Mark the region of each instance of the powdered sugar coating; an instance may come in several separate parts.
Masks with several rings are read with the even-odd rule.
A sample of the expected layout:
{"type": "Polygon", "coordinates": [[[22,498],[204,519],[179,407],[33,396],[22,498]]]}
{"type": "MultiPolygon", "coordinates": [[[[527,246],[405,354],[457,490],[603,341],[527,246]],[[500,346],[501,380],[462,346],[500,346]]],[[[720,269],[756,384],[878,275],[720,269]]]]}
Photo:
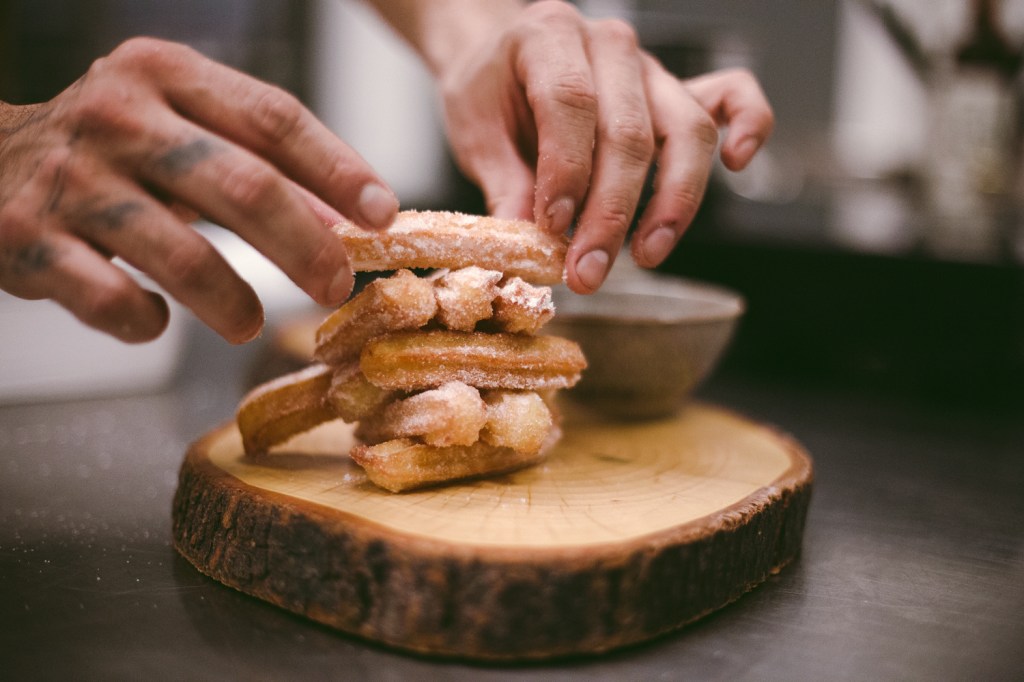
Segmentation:
{"type": "Polygon", "coordinates": [[[363,420],[357,430],[357,436],[364,442],[371,444],[402,437],[420,437],[426,444],[438,446],[470,445],[479,440],[480,432],[487,420],[487,408],[477,389],[460,382],[448,382],[435,389],[429,390],[392,402],[383,409],[363,420]]]}
{"type": "Polygon", "coordinates": [[[434,291],[438,309],[438,320],[449,329],[471,332],[479,321],[490,318],[493,314],[492,303],[499,293],[498,283],[503,277],[501,272],[471,266],[442,274],[435,279],[434,291]]]}
{"type": "Polygon", "coordinates": [[[505,332],[534,334],[555,315],[555,309],[550,288],[545,286],[534,286],[517,277],[512,277],[503,284],[493,302],[493,318],[498,328],[505,332]]]}
{"type": "Polygon", "coordinates": [[[390,228],[380,232],[369,232],[345,220],[332,227],[345,243],[353,269],[357,271],[378,271],[405,268],[448,268],[455,269],[473,266],[499,271],[540,284],[554,284],[562,281],[568,240],[564,235],[553,235],[531,222],[449,212],[420,211],[402,211],[390,228]]]}

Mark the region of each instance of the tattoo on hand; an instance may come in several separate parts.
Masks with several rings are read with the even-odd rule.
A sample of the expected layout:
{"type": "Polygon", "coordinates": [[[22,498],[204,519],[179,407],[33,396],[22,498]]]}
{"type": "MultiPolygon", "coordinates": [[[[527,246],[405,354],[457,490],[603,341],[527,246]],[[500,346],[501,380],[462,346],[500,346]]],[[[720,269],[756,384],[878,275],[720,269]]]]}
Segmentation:
{"type": "Polygon", "coordinates": [[[20,248],[14,251],[7,259],[6,267],[0,266],[0,275],[6,270],[10,274],[16,276],[22,276],[34,274],[47,269],[52,265],[56,258],[56,250],[50,245],[44,242],[37,242],[20,248]]]}
{"type": "Polygon", "coordinates": [[[155,170],[172,177],[181,175],[190,171],[199,163],[212,155],[215,151],[215,147],[208,139],[200,138],[173,148],[157,158],[154,163],[155,170]]]}
{"type": "Polygon", "coordinates": [[[78,220],[86,227],[96,227],[112,231],[122,228],[127,221],[128,217],[143,210],[142,204],[138,202],[127,200],[108,206],[97,208],[88,208],[82,211],[78,220]]]}

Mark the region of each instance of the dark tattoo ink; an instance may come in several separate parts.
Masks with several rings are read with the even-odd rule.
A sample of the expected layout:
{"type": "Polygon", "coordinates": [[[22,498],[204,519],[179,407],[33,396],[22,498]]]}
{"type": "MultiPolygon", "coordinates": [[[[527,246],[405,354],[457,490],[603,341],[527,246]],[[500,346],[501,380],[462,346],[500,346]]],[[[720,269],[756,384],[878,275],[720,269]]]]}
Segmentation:
{"type": "Polygon", "coordinates": [[[79,219],[85,226],[101,228],[110,231],[118,230],[126,224],[128,217],[143,210],[142,204],[134,201],[123,201],[112,205],[96,208],[89,208],[82,211],[79,219]]]}
{"type": "Polygon", "coordinates": [[[47,269],[52,265],[56,258],[56,252],[54,248],[45,242],[38,242],[22,247],[14,252],[11,259],[10,270],[12,274],[22,276],[37,273],[47,269]]]}
{"type": "Polygon", "coordinates": [[[154,165],[159,172],[172,177],[181,175],[190,171],[199,163],[212,155],[215,150],[214,145],[209,140],[200,138],[173,148],[157,158],[154,165]]]}

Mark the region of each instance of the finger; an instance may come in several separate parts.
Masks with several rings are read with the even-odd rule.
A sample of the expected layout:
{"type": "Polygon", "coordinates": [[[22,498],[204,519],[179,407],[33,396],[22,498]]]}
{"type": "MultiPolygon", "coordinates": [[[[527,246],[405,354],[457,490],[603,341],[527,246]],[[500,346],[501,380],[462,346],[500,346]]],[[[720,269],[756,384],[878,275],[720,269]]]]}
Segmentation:
{"type": "Polygon", "coordinates": [[[145,290],[126,273],[73,236],[58,233],[51,238],[24,245],[11,256],[19,265],[18,281],[14,287],[5,282],[4,288],[19,296],[25,294],[25,298],[49,298],[60,304],[86,325],[129,343],[138,343],[152,340],[163,332],[169,320],[169,311],[166,301],[158,294],[145,290]]]}
{"type": "Polygon", "coordinates": [[[745,167],[769,137],[774,127],[774,113],[757,79],[748,71],[740,68],[715,72],[686,81],[686,87],[694,97],[711,115],[718,125],[729,127],[721,149],[721,157],[725,166],[731,170],[740,170],[745,167]]]}
{"type": "Polygon", "coordinates": [[[522,37],[513,59],[518,79],[525,89],[527,100],[533,113],[537,135],[537,180],[534,214],[537,223],[558,234],[567,231],[584,201],[591,177],[596,130],[598,101],[583,37],[585,27],[577,11],[568,3],[542,3],[530,7],[530,20],[520,27],[522,37]]]}
{"type": "Polygon", "coordinates": [[[295,184],[293,187],[306,201],[314,213],[324,225],[329,227],[335,225],[345,219],[337,210],[327,204],[317,196],[300,185],[295,184]]]}
{"type": "Polygon", "coordinates": [[[398,209],[398,201],[386,184],[358,154],[334,135],[289,93],[205,58],[185,46],[146,39],[136,39],[119,48],[121,56],[162,84],[162,91],[175,109],[201,125],[271,161],[287,175],[322,198],[331,206],[358,224],[371,229],[384,228],[392,222],[398,209]]]}
{"type": "Polygon", "coordinates": [[[155,153],[139,151],[137,172],[144,182],[194,208],[205,216],[235,232],[275,263],[299,286],[316,300],[326,305],[338,305],[351,291],[352,275],[343,243],[326,227],[307,201],[275,167],[248,151],[178,118],[167,112],[151,111],[149,115],[155,140],[141,148],[160,150],[155,153]]]}
{"type": "Polygon", "coordinates": [[[199,220],[201,217],[194,209],[176,202],[170,202],[167,206],[177,219],[184,223],[193,223],[199,220]]]}
{"type": "Polygon", "coordinates": [[[590,188],[567,259],[567,284],[575,291],[588,294],[599,288],[621,247],[634,216],[647,176],[655,148],[654,134],[643,85],[642,70],[636,37],[631,27],[623,22],[612,20],[594,24],[591,35],[591,61],[599,99],[597,138],[594,150],[594,170],[590,188]]]}
{"type": "Polygon", "coordinates": [[[195,68],[182,72],[182,78],[169,79],[170,86],[165,88],[171,103],[200,123],[275,163],[284,173],[322,198],[329,205],[358,224],[371,229],[381,229],[391,224],[398,210],[398,201],[394,194],[358,153],[339,139],[293,96],[285,91],[244,75],[216,62],[202,60],[189,63],[195,68]]]}
{"type": "Polygon", "coordinates": [[[458,156],[463,159],[461,164],[468,177],[475,181],[484,194],[488,213],[501,218],[516,219],[532,219],[535,187],[535,176],[532,169],[527,165],[504,130],[496,128],[488,128],[481,131],[491,133],[482,135],[478,141],[464,140],[460,146],[463,150],[458,156]]]}
{"type": "Polygon", "coordinates": [[[694,100],[675,78],[652,60],[645,60],[645,74],[653,123],[660,150],[653,195],[637,227],[632,246],[634,260],[643,267],[654,267],[667,257],[693,219],[703,198],[710,174],[717,141],[717,129],[714,122],[700,104],[694,100]]]}
{"type": "Polygon", "coordinates": [[[161,204],[148,196],[140,188],[111,177],[104,184],[107,194],[71,204],[63,216],[88,243],[119,257],[148,276],[179,302],[187,307],[202,321],[231,343],[243,343],[256,337],[262,328],[264,316],[260,303],[252,287],[241,278],[210,243],[161,204]]]}
{"type": "Polygon", "coordinates": [[[128,342],[139,342],[153,339],[161,333],[167,324],[168,310],[166,303],[159,295],[145,291],[122,270],[77,238],[64,230],[59,213],[63,197],[74,189],[76,175],[66,172],[71,154],[65,150],[45,156],[31,178],[8,196],[0,216],[0,288],[16,296],[28,299],[53,298],[86,324],[128,342]]]}

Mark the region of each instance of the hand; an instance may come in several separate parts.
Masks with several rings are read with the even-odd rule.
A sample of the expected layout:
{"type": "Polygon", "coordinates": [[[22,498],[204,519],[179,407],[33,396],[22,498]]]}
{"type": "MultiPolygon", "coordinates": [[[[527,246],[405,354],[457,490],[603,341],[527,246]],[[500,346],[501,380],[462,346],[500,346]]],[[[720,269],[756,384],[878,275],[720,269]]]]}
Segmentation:
{"type": "Polygon", "coordinates": [[[229,341],[241,343],[254,337],[262,327],[263,311],[254,291],[187,222],[199,214],[236,232],[273,261],[316,301],[335,306],[349,295],[353,280],[344,247],[318,215],[335,210],[367,228],[385,228],[398,210],[395,196],[355,152],[336,138],[289,94],[206,59],[185,46],[149,39],[132,39],[95,63],[81,79],[50,102],[25,108],[0,104],[0,287],[17,297],[54,299],[87,324],[131,343],[158,337],[167,323],[168,307],[160,295],[144,290],[109,258],[117,256],[142,271],[229,341]]]}
{"type": "Polygon", "coordinates": [[[454,154],[465,173],[482,187],[490,211],[498,216],[530,218],[560,233],[579,219],[566,262],[567,284],[575,291],[588,294],[599,288],[626,237],[652,164],[657,164],[653,197],[639,222],[632,244],[633,258],[642,266],[654,267],[667,257],[690,223],[702,199],[712,167],[720,125],[729,127],[720,155],[727,168],[738,171],[747,164],[772,131],[773,113],[754,76],[743,70],[725,71],[682,82],[639,48],[633,28],[619,20],[586,20],[568,3],[548,0],[527,6],[497,34],[483,34],[437,70],[441,82],[448,129],[454,154]]]}

